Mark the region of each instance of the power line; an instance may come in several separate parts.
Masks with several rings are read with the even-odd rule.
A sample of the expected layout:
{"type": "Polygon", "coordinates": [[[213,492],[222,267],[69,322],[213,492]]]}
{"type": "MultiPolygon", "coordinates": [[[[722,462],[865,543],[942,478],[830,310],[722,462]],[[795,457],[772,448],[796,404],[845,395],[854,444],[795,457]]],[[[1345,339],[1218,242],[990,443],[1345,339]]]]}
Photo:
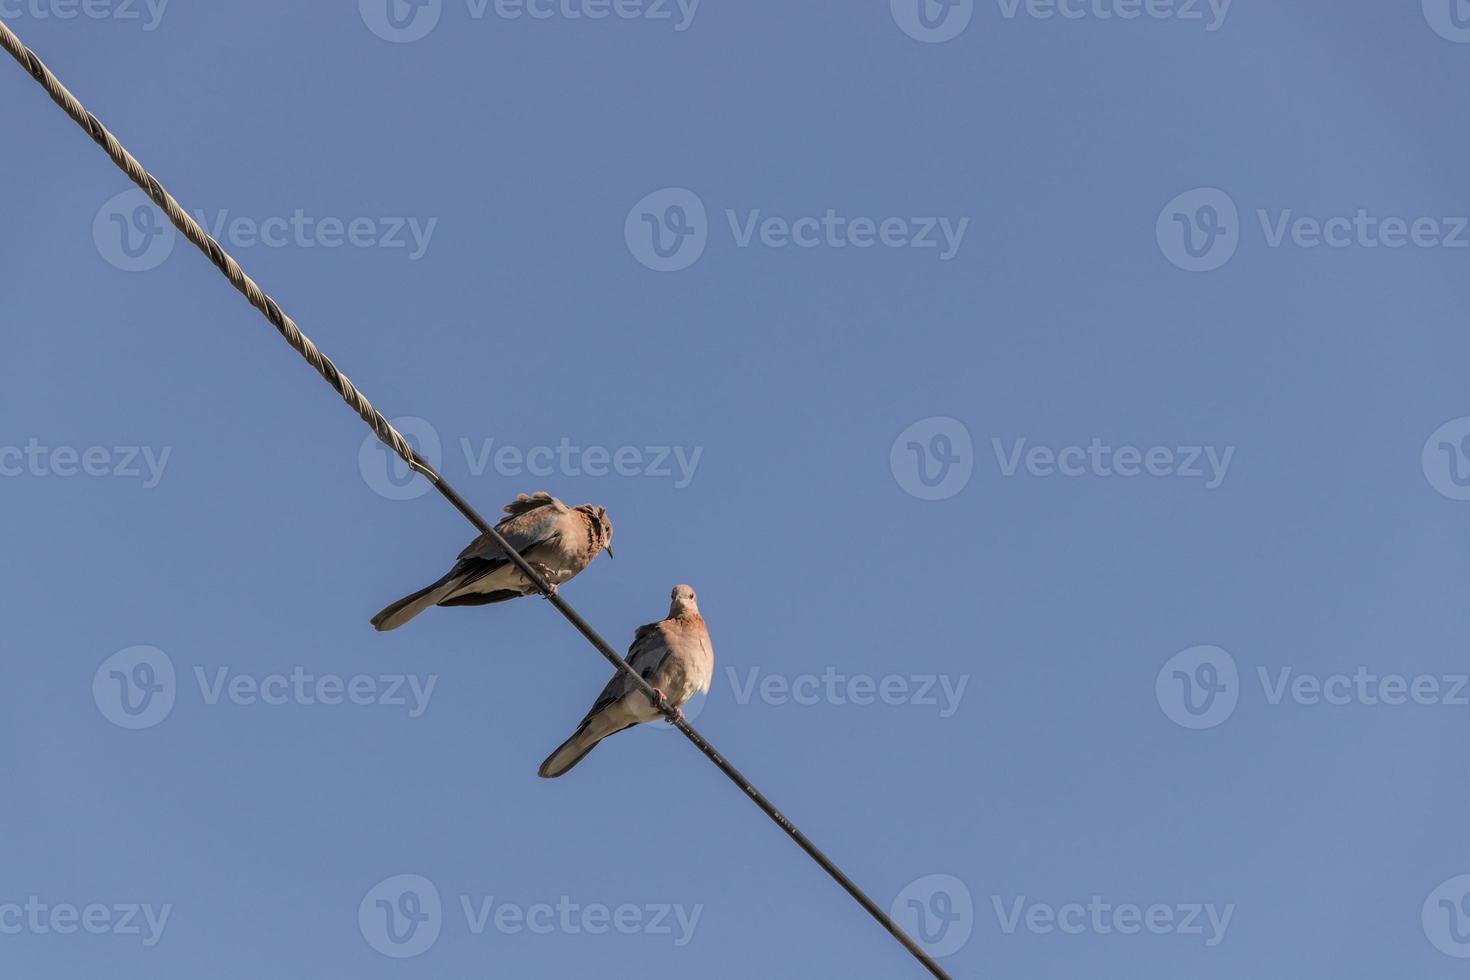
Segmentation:
{"type": "Polygon", "coordinates": [[[536,588],[615,668],[623,673],[704,754],[935,977],[950,980],[949,975],[850,878],[765,797],[742,773],[720,755],[670,704],[658,698],[653,687],[627,663],[573,607],[552,590],[544,578],[419,455],[410,444],[333,363],[178,202],[61,83],[4,22],[0,20],[0,44],[19,62],[50,96],[166,214],[174,226],[193,242],[283,337],[287,343],[313,367],[375,433],[377,437],[424,477],[480,531],[487,534],[536,588]]]}

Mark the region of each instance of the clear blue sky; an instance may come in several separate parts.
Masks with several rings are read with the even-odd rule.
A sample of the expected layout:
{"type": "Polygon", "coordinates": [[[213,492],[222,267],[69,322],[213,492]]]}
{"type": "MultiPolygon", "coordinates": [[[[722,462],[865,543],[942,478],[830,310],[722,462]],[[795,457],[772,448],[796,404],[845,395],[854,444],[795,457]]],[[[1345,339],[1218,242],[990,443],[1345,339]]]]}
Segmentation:
{"type": "MultiPolygon", "coordinates": [[[[617,560],[600,559],[564,592],[621,649],[682,581],[696,586],[715,641],[718,674],[697,726],[884,905],[923,929],[956,977],[1460,977],[1470,950],[1465,706],[1470,438],[1465,332],[1469,45],[1446,3],[1094,3],[942,5],[906,0],[669,4],[523,4],[346,2],[144,3],[50,0],[0,0],[2,17],[233,252],[381,409],[439,448],[443,471],[484,513],[538,488],[611,511],[617,560]]],[[[439,576],[473,532],[449,506],[396,477],[359,422],[189,245],[160,236],[105,156],[7,59],[0,74],[6,219],[0,238],[0,405],[3,811],[0,817],[0,974],[40,978],[781,977],[920,977],[917,966],[695,751],[667,728],[618,735],[560,781],[535,776],[605,682],[608,668],[544,602],[433,611],[391,635],[368,628],[381,605],[439,576]]]]}

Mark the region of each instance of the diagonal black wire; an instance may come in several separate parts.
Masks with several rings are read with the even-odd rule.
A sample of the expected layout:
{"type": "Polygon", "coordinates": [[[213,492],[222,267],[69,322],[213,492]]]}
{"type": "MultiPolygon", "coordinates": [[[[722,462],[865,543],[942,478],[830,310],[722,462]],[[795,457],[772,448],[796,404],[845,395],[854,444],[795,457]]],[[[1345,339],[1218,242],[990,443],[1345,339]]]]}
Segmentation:
{"type": "Polygon", "coordinates": [[[301,356],[307,360],[390,448],[421,474],[480,531],[488,534],[509,559],[556,608],[616,669],[624,673],[682,733],[862,906],[935,977],[950,980],[949,975],[847,875],[818,848],[746,778],[685,721],[676,708],[657,698],[655,690],[563,599],[552,591],[541,575],[422,458],[407,441],[332,362],[172,196],[62,84],[4,22],[0,20],[0,44],[17,60],[51,97],[167,215],[176,228],[195,244],[301,356]]]}

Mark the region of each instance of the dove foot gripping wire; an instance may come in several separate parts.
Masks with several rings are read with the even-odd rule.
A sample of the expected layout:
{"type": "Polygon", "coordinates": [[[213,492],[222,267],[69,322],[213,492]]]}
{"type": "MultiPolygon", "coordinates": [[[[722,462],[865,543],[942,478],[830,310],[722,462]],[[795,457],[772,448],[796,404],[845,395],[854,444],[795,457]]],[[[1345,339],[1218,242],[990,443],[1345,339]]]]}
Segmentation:
{"type": "Polygon", "coordinates": [[[609,546],[612,530],[604,510],[587,505],[571,509],[545,494],[523,497],[506,508],[510,517],[494,528],[420,457],[396,429],[181,205],[53,75],[4,22],[0,22],[0,44],[191,241],[303,359],[307,361],[386,445],[433,484],[436,490],[482,533],[445,578],[385,609],[373,622],[378,629],[394,629],[431,605],[478,604],[533,594],[543,595],[618,672],[572,737],[543,763],[541,775],[551,777],[567,772],[601,740],[626,727],[663,716],[678,729],[936,978],[949,975],[838,867],[683,719],[679,706],[713,674],[713,655],[693,591],[687,586],[675,587],[669,619],[641,628],[626,661],[557,593],[546,572],[565,582],[609,546]],[[538,522],[562,522],[592,536],[549,547],[538,522]]]}

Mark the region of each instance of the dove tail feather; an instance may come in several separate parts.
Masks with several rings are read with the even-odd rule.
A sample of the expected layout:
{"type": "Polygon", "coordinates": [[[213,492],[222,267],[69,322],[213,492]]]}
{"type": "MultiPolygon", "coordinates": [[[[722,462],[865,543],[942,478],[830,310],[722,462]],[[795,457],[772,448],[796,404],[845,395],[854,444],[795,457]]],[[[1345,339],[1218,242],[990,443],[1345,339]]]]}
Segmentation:
{"type": "Polygon", "coordinates": [[[526,595],[524,591],[506,589],[488,593],[473,593],[445,598],[439,604],[446,607],[461,606],[477,606],[503,602],[526,595]]]}
{"type": "Polygon", "coordinates": [[[538,771],[538,775],[543,778],[556,778],[571,770],[606,737],[632,727],[631,723],[620,728],[611,729],[600,734],[590,731],[592,726],[590,722],[582,726],[544,761],[538,771]]]}
{"type": "Polygon", "coordinates": [[[389,631],[397,628],[415,617],[423,611],[447,598],[461,583],[459,577],[447,576],[429,586],[401,599],[385,608],[372,619],[371,623],[377,631],[389,631]]]}
{"type": "Polygon", "coordinates": [[[589,740],[579,731],[557,748],[540,766],[537,774],[542,778],[556,778],[571,770],[597,745],[599,740],[589,740]]]}

